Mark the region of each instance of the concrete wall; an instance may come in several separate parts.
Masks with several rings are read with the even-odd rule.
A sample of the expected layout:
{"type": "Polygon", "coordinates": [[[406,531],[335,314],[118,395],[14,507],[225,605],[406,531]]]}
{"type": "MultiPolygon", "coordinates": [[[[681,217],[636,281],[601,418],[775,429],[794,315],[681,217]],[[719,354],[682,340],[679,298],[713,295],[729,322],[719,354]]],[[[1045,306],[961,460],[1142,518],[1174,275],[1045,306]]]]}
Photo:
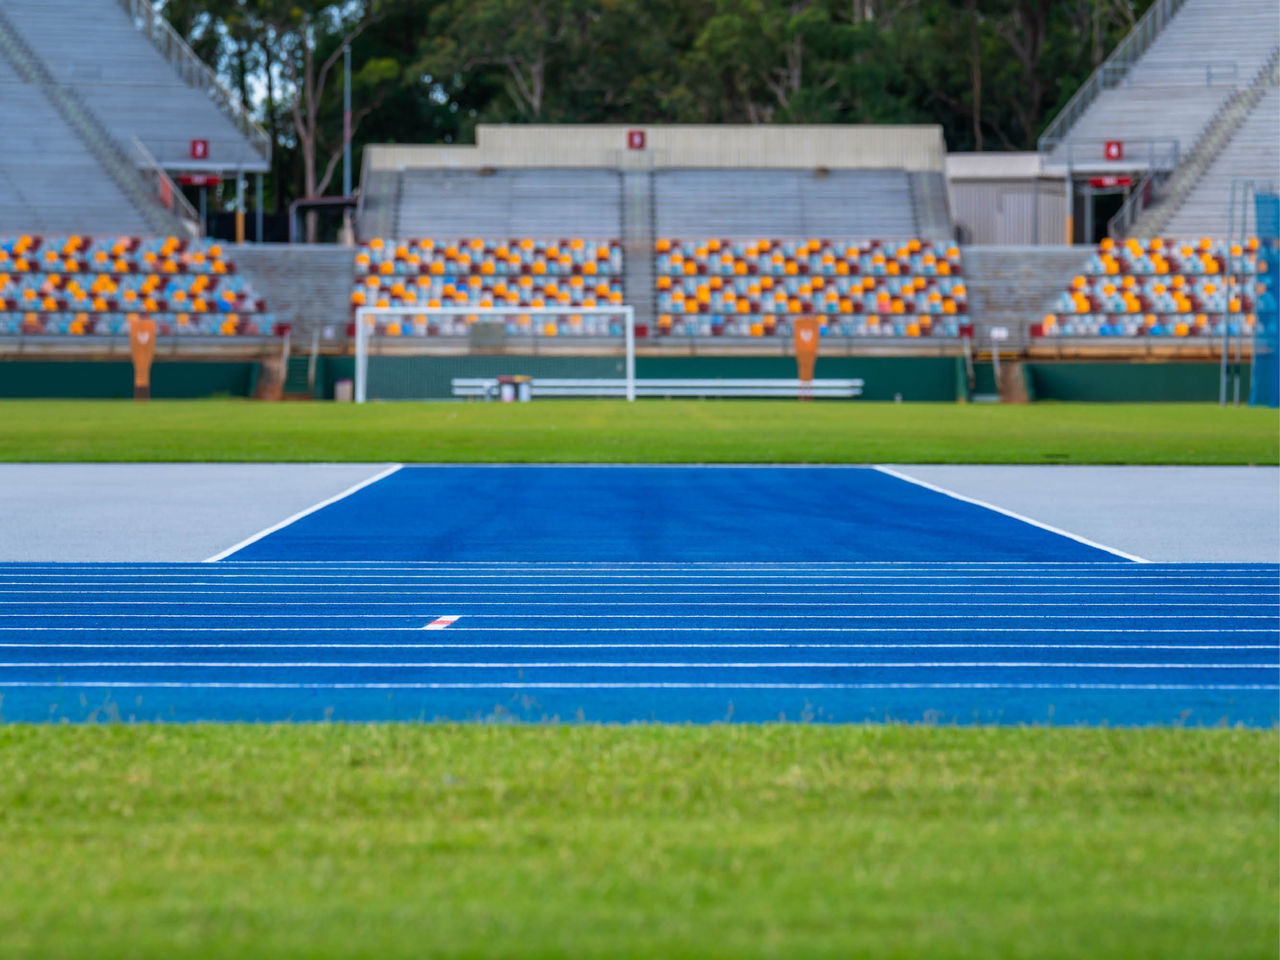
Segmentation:
{"type": "Polygon", "coordinates": [[[424,168],[540,167],[677,168],[769,168],[896,169],[941,172],[946,153],[940,126],[811,125],[506,125],[480,124],[475,145],[370,145],[365,152],[365,175],[381,170],[424,168]],[[645,149],[628,149],[628,132],[642,131],[645,149]]]}
{"type": "MultiPolygon", "coordinates": [[[[1086,402],[1217,402],[1219,365],[1213,362],[1127,363],[1129,362],[1027,362],[1028,385],[1033,399],[1086,402]]],[[[621,377],[621,359],[616,357],[371,357],[371,374],[384,398],[450,397],[450,378],[523,374],[538,376],[621,377]]],[[[818,377],[865,379],[864,400],[951,402],[968,393],[962,360],[948,357],[821,357],[816,368],[818,377]]],[[[123,398],[132,397],[132,369],[127,361],[70,361],[0,360],[0,398],[123,398]]],[[[260,364],[246,361],[224,362],[158,361],[152,369],[153,397],[166,399],[251,395],[260,376],[260,364]]],[[[796,376],[795,360],[785,357],[639,357],[636,374],[642,378],[787,378],[796,376]]],[[[317,373],[316,396],[331,399],[335,380],[354,377],[352,357],[321,357],[317,373]]],[[[994,392],[990,364],[975,364],[976,393],[994,392]]],[[[1242,397],[1248,397],[1249,371],[1247,363],[1242,377],[1242,397]]]]}

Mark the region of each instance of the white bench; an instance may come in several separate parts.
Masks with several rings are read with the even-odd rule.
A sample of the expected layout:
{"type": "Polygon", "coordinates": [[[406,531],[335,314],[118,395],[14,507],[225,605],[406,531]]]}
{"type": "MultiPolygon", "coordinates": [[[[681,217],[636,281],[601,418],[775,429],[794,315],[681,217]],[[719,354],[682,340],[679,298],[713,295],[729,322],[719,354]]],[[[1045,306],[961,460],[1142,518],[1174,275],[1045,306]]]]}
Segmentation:
{"type": "MultiPolygon", "coordinates": [[[[802,394],[815,398],[854,398],[861,395],[864,381],[860,379],[817,379],[805,384],[797,379],[636,379],[636,397],[797,398],[802,394]]],[[[530,383],[532,398],[567,397],[626,397],[626,382],[622,379],[535,378],[530,383]]],[[[451,382],[453,397],[496,398],[498,394],[498,381],[494,378],[454,378],[451,382]]]]}

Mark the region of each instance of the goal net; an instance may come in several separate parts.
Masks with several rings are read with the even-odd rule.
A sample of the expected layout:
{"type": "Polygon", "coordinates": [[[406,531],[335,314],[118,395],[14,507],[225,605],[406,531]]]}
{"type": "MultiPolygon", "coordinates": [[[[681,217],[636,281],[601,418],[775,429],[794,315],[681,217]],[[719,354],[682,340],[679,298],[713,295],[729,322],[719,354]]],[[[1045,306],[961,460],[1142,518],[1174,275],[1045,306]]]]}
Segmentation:
{"type": "Polygon", "coordinates": [[[354,399],[358,403],[374,400],[434,400],[488,398],[495,394],[500,377],[533,377],[534,396],[617,396],[632,400],[635,395],[635,336],[633,307],[617,305],[591,308],[441,307],[399,306],[357,308],[355,319],[355,354],[354,399]]]}

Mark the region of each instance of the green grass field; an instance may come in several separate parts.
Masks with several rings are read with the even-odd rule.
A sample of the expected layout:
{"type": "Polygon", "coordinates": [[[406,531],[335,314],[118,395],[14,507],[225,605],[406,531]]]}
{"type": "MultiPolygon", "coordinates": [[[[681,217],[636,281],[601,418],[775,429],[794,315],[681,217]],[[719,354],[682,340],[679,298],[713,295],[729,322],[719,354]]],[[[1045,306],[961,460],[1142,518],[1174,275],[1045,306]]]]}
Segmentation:
{"type": "Polygon", "coordinates": [[[1279,736],[1275,730],[764,726],[119,726],[0,727],[0,952],[4,958],[472,958],[850,958],[1275,958],[1277,941],[1279,736]]]}
{"type": "Polygon", "coordinates": [[[527,404],[266,404],[232,400],[158,401],[145,406],[125,401],[0,401],[0,460],[18,461],[775,462],[1269,464],[1280,462],[1280,416],[1273,410],[1193,405],[1051,404],[1017,406],[729,401],[562,401],[527,404]]]}

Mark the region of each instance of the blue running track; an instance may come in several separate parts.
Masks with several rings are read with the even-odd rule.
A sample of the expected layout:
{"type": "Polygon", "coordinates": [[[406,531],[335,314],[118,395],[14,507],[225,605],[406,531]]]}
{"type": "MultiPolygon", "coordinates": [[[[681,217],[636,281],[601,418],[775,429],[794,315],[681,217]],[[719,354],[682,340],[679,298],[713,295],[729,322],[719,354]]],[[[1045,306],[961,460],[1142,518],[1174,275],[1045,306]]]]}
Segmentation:
{"type": "Polygon", "coordinates": [[[602,721],[925,721],[969,723],[1274,724],[1280,719],[1280,572],[1274,564],[1139,564],[1052,532],[869,469],[511,468],[408,468],[248,545],[223,563],[169,565],[0,564],[0,715],[9,720],[344,720],[520,718],[602,721]]]}

